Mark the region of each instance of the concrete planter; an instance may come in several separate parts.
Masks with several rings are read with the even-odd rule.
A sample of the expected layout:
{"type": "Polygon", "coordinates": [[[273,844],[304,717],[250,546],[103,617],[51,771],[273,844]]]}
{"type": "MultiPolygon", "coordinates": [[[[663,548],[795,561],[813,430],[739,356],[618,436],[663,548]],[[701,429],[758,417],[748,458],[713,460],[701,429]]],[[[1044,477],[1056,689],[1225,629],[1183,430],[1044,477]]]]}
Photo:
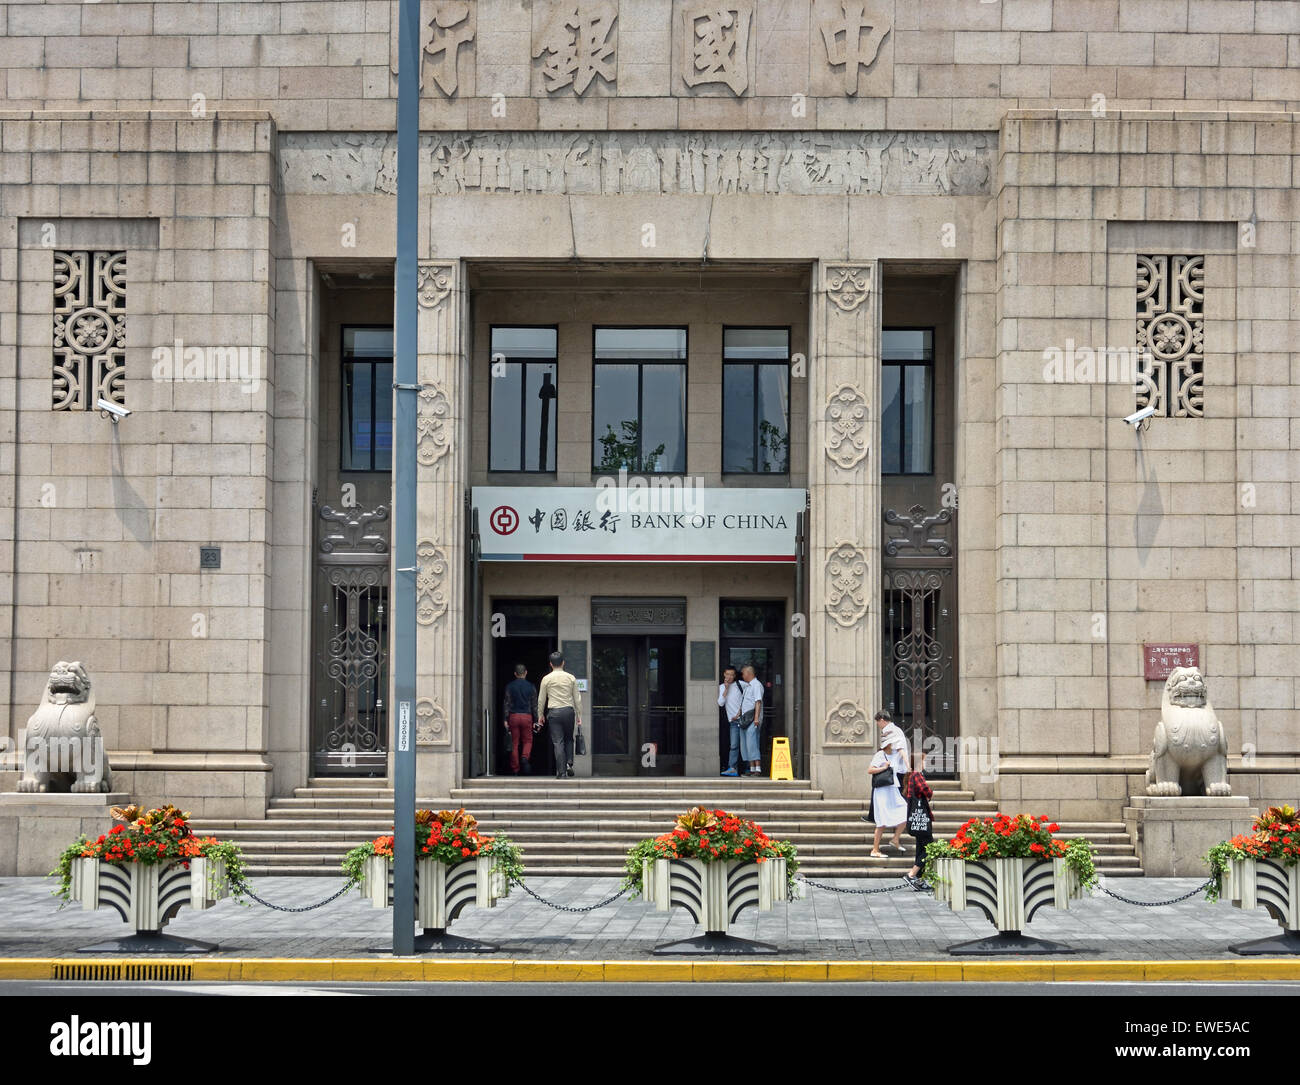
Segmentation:
{"type": "Polygon", "coordinates": [[[112,909],[138,933],[157,933],[187,904],[198,910],[206,909],[228,895],[229,885],[224,862],[199,858],[190,859],[188,869],[179,861],[159,865],[107,863],[93,857],[73,860],[70,897],[86,910],[112,909]]]}
{"type": "Polygon", "coordinates": [[[761,863],[736,861],[706,863],[696,859],[657,859],[643,861],[643,898],[658,910],[667,911],[674,905],[682,907],[711,935],[726,935],[730,923],[744,908],[755,906],[761,911],[770,911],[774,902],[787,900],[786,864],[784,859],[772,859],[761,863]]]}
{"type": "Polygon", "coordinates": [[[984,940],[950,947],[950,952],[984,953],[1005,951],[992,948],[996,944],[1009,944],[1008,938],[1017,941],[1019,948],[1007,952],[1070,952],[1064,948],[1022,937],[1020,933],[1042,907],[1067,909],[1070,901],[1082,898],[1082,889],[1077,873],[1062,859],[997,858],[992,860],[972,861],[941,859],[937,865],[936,899],[954,911],[977,908],[999,929],[1001,942],[984,940]]]}
{"type": "MultiPolygon", "coordinates": [[[[450,866],[436,859],[422,858],[416,862],[416,920],[426,932],[441,932],[468,906],[495,908],[496,901],[508,895],[509,885],[504,875],[493,871],[494,859],[488,855],[450,866]]],[[[393,907],[393,869],[391,860],[384,856],[370,856],[365,863],[361,891],[375,907],[393,907]]]]}
{"type": "Polygon", "coordinates": [[[1300,864],[1287,865],[1276,859],[1232,859],[1225,874],[1222,896],[1232,902],[1234,907],[1246,909],[1263,908],[1283,926],[1285,932],[1282,936],[1228,947],[1234,952],[1245,954],[1300,953],[1300,864]]]}

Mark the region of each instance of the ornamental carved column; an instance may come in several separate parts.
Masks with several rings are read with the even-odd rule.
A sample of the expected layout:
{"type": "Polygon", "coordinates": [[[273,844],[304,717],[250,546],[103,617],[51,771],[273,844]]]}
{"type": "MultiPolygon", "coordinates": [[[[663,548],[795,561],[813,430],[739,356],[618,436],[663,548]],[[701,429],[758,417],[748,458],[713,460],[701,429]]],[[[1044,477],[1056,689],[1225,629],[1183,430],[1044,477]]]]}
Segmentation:
{"type": "Polygon", "coordinates": [[[821,263],[817,269],[813,299],[809,402],[809,476],[811,519],[809,566],[809,711],[811,766],[814,782],[830,796],[859,796],[866,793],[866,766],[875,741],[872,719],[880,698],[879,545],[878,389],[879,385],[879,269],[874,261],[821,263]]]}
{"type": "Polygon", "coordinates": [[[420,261],[418,267],[418,378],[422,387],[418,395],[417,428],[417,574],[398,575],[394,584],[414,589],[416,600],[416,700],[413,725],[417,752],[417,788],[419,795],[444,794],[458,783],[457,766],[464,733],[464,613],[459,603],[464,589],[465,541],[464,495],[468,477],[468,382],[464,358],[465,299],[462,270],[458,262],[420,261]]]}

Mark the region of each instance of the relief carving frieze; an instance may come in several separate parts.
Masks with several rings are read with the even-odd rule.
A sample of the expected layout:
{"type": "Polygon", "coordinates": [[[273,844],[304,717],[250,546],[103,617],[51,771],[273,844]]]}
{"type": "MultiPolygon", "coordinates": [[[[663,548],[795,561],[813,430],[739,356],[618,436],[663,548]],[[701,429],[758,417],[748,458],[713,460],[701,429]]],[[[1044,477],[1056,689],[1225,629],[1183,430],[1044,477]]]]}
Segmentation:
{"type": "Polygon", "coordinates": [[[451,410],[450,401],[444,388],[437,383],[425,383],[418,395],[417,422],[417,462],[424,467],[433,466],[448,452],[450,440],[450,422],[451,410]]]}
{"type": "Polygon", "coordinates": [[[849,628],[858,624],[867,613],[867,576],[869,564],[865,550],[852,543],[841,540],[828,555],[825,564],[826,590],[826,611],[829,617],[841,627],[849,628]]]}
{"type": "Polygon", "coordinates": [[[448,606],[446,587],[448,564],[446,553],[431,540],[423,539],[417,543],[416,620],[421,625],[429,626],[446,613],[448,606]]]}
{"type": "Polygon", "coordinates": [[[852,312],[861,306],[870,296],[871,266],[831,265],[826,267],[826,281],[829,298],[836,307],[845,312],[852,312]]]}
{"type": "Polygon", "coordinates": [[[425,746],[450,744],[450,734],[445,710],[431,698],[417,698],[415,711],[416,717],[415,737],[417,746],[425,746]]]}
{"type": "Polygon", "coordinates": [[[859,388],[845,383],[835,390],[829,398],[825,414],[827,425],[827,456],[844,471],[855,467],[865,459],[869,452],[867,429],[868,409],[865,396],[859,388]]]}
{"type": "MultiPolygon", "coordinates": [[[[421,192],[427,195],[490,194],[735,194],[843,195],[872,194],[989,195],[997,135],[977,132],[791,131],[721,132],[547,132],[422,133],[420,152],[421,192]]],[[[396,175],[396,137],[390,133],[281,133],[279,151],[284,191],[289,194],[394,194],[396,175]]]]}
{"type": "Polygon", "coordinates": [[[866,712],[860,705],[848,700],[842,700],[829,710],[825,723],[823,745],[867,745],[872,743],[871,725],[866,712]]]}

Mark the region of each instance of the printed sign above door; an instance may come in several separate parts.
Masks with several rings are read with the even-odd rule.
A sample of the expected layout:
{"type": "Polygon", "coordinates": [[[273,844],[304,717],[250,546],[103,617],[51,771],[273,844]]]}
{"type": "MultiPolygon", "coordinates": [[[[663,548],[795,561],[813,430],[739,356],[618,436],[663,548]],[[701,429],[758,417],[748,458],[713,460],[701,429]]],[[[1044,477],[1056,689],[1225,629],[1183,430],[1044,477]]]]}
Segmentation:
{"type": "Polygon", "coordinates": [[[796,518],[806,505],[805,489],[680,487],[651,485],[643,489],[634,487],[473,487],[472,498],[478,517],[482,561],[746,562],[757,563],[794,562],[796,518]]]}

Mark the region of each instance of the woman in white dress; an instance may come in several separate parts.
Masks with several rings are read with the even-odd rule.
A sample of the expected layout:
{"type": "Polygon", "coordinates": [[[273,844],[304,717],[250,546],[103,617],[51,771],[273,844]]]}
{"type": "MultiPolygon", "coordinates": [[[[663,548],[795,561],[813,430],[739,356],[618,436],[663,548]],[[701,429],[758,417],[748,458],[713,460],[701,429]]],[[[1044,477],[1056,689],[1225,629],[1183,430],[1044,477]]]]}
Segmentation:
{"type": "Polygon", "coordinates": [[[893,829],[893,837],[890,847],[898,853],[902,852],[901,837],[907,814],[907,807],[901,792],[902,779],[909,770],[906,751],[906,742],[902,732],[883,711],[875,716],[880,728],[880,748],[873,757],[868,770],[873,778],[887,769],[893,769],[894,780],[889,784],[871,788],[871,820],[876,825],[870,859],[883,859],[887,857],[879,850],[884,829],[893,829]]]}

